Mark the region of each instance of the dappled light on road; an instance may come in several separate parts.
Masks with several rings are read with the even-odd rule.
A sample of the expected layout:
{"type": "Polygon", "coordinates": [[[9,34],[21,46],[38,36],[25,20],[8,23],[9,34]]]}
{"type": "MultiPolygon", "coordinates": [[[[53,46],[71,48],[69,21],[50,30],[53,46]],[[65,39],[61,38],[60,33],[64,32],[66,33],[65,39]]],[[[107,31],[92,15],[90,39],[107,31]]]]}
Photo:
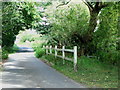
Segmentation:
{"type": "Polygon", "coordinates": [[[36,57],[35,59],[34,52],[20,52],[18,53],[12,54],[9,56],[9,60],[4,64],[4,70],[2,76],[2,87],[5,88],[34,88],[38,87],[49,88],[57,88],[70,87],[74,88],[79,87],[83,88],[83,85],[81,85],[66,77],[60,73],[50,67],[38,59],[36,57]]]}

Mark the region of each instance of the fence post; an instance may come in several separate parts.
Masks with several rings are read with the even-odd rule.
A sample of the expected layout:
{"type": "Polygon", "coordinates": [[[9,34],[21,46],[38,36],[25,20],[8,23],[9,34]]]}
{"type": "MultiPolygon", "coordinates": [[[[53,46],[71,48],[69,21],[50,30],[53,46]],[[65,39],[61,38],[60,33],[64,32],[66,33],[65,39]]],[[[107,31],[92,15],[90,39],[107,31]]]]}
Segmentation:
{"type": "Polygon", "coordinates": [[[50,54],[52,54],[52,46],[50,46],[50,54]]]}
{"type": "Polygon", "coordinates": [[[65,57],[65,46],[62,47],[62,52],[63,60],[63,64],[65,64],[65,59],[64,61],[65,57]]]}
{"type": "Polygon", "coordinates": [[[77,71],[77,46],[74,46],[74,70],[77,71]]]}
{"type": "Polygon", "coordinates": [[[57,46],[55,46],[55,58],[57,55],[57,46]]]}
{"type": "Polygon", "coordinates": [[[48,46],[46,46],[46,54],[48,54],[48,46]]]}

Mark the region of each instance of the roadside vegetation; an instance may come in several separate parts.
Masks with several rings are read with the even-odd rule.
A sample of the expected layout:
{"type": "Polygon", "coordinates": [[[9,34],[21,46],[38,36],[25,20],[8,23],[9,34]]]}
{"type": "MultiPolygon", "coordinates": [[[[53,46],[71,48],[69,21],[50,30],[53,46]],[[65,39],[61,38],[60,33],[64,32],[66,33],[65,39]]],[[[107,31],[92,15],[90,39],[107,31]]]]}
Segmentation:
{"type": "MultiPolygon", "coordinates": [[[[45,51],[42,47],[37,47],[39,48],[33,50],[35,50],[35,56],[41,60],[45,63],[52,67],[58,71],[62,73],[72,79],[78,82],[83,84],[84,85],[89,88],[91,87],[104,88],[117,88],[118,86],[118,67],[107,63],[105,61],[104,63],[99,60],[95,58],[89,58],[85,56],[78,57],[77,70],[77,72],[74,71],[73,66],[73,62],[72,62],[65,60],[65,64],[63,64],[63,60],[62,59],[57,57],[56,59],[55,56],[51,55],[47,55],[45,51]]],[[[66,56],[71,57],[73,57],[69,54],[70,53],[66,54],[66,56]]],[[[54,53],[54,49],[52,52],[54,53]]],[[[62,54],[60,53],[58,52],[58,54],[62,54]]]]}
{"type": "Polygon", "coordinates": [[[15,43],[13,46],[14,47],[5,47],[1,49],[0,50],[0,71],[4,70],[3,69],[3,67],[2,67],[5,62],[9,57],[9,54],[17,52],[19,48],[18,47],[15,43]]]}
{"type": "Polygon", "coordinates": [[[0,71],[2,71],[2,50],[0,48],[0,71]]]}
{"type": "MultiPolygon", "coordinates": [[[[82,83],[89,87],[111,88],[117,88],[118,86],[118,63],[119,57],[118,44],[118,40],[117,31],[118,33],[117,25],[118,11],[117,7],[118,3],[106,3],[109,5],[102,9],[101,8],[101,13],[97,16],[96,16],[99,21],[96,25],[96,28],[94,27],[94,31],[90,32],[91,35],[88,34],[89,30],[87,29],[93,28],[93,26],[90,27],[91,24],[90,19],[89,9],[83,4],[85,3],[79,4],[73,3],[75,4],[68,4],[68,7],[64,5],[58,8],[54,11],[50,10],[49,8],[51,8],[54,6],[47,6],[49,7],[47,13],[46,11],[46,15],[48,15],[48,21],[52,27],[46,32],[45,36],[47,36],[46,42],[41,43],[41,45],[39,42],[39,45],[35,44],[33,46],[35,50],[35,55],[49,65],[62,73],[80,83],[82,83]],[[45,54],[45,50],[42,49],[43,45],[50,45],[55,46],[56,44],[59,48],[60,47],[64,45],[67,47],[65,48],[70,48],[74,46],[78,46],[78,71],[74,73],[73,67],[73,63],[66,60],[64,66],[63,64],[63,60],[59,58],[55,58],[55,56],[45,54]],[[86,56],[94,56],[97,58],[89,58],[86,56]],[[86,38],[92,38],[90,41],[86,38]],[[66,7],[66,9],[63,8],[66,7]]],[[[44,32],[44,28],[39,31],[44,32]]],[[[71,57],[70,53],[69,55],[68,53],[68,57],[71,57]]],[[[42,40],[44,40],[44,37],[42,37],[42,40]]]]}
{"type": "MultiPolygon", "coordinates": [[[[2,48],[2,54],[3,52],[2,57],[3,59],[7,59],[8,58],[8,54],[11,53],[13,53],[17,48],[18,47],[14,46],[16,38],[16,37],[19,33],[20,31],[24,31],[26,29],[32,28],[32,27],[36,21],[41,19],[40,18],[39,13],[35,13],[37,12],[34,6],[35,4],[36,3],[32,3],[26,2],[25,3],[19,2],[21,3],[15,2],[3,2],[1,6],[2,6],[2,32],[1,31],[2,35],[1,42],[2,42],[1,46],[2,48]]],[[[23,41],[24,43],[24,38],[23,41]]]]}
{"type": "Polygon", "coordinates": [[[60,72],[72,79],[80,83],[81,83],[87,87],[91,87],[104,88],[117,88],[118,86],[118,68],[114,66],[109,65],[104,63],[102,63],[97,60],[92,58],[88,58],[84,56],[78,58],[78,69],[77,67],[78,71],[76,73],[73,68],[73,63],[69,61],[65,61],[65,64],[63,64],[63,60],[60,58],[55,58],[55,56],[49,55],[44,55],[39,59],[41,59],[49,65],[51,66],[60,72]]]}
{"type": "MultiPolygon", "coordinates": [[[[120,57],[119,48],[119,39],[120,39],[118,35],[118,7],[119,3],[117,2],[102,2],[104,1],[98,2],[72,2],[75,0],[72,0],[69,2],[62,0],[64,1],[56,1],[52,2],[52,1],[36,3],[31,3],[27,2],[23,3],[7,2],[3,3],[3,28],[2,34],[3,36],[2,41],[3,55],[2,57],[6,59],[8,56],[9,52],[16,50],[16,46],[14,49],[14,42],[16,39],[17,34],[20,38],[20,43],[18,44],[29,44],[34,49],[36,57],[41,59],[46,63],[60,72],[69,77],[80,83],[84,84],[89,87],[112,88],[117,88],[118,86],[118,62],[120,57]],[[59,58],[55,58],[54,56],[45,54],[45,50],[43,49],[43,45],[49,45],[61,47],[64,45],[67,48],[72,48],[73,46],[77,46],[78,48],[78,60],[77,67],[78,71],[76,73],[73,69],[73,63],[65,60],[65,64],[62,64],[63,60],[59,58]],[[31,33],[27,33],[27,29],[36,30],[36,34],[31,33]],[[98,58],[89,58],[86,56],[92,56],[98,58]],[[11,21],[13,22],[15,23],[11,23],[11,21]],[[13,47],[11,48],[8,47],[13,47]]],[[[68,54],[67,54],[69,58],[72,55],[68,54]]]]}
{"type": "Polygon", "coordinates": [[[8,55],[12,53],[16,53],[15,52],[19,50],[17,49],[19,49],[17,45],[16,44],[12,46],[14,47],[6,47],[2,48],[2,57],[3,61],[8,58],[8,55]]]}

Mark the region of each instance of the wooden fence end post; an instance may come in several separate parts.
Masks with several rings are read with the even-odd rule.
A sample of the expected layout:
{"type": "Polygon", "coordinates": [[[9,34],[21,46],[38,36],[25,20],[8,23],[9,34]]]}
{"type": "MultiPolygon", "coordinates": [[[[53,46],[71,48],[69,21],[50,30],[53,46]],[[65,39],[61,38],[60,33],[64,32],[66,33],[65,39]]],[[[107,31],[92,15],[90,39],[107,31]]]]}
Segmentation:
{"type": "Polygon", "coordinates": [[[74,46],[74,69],[77,73],[77,46],[74,46]]]}
{"type": "Polygon", "coordinates": [[[63,64],[65,64],[65,59],[64,61],[65,57],[65,46],[62,47],[62,52],[63,60],[63,64]]]}

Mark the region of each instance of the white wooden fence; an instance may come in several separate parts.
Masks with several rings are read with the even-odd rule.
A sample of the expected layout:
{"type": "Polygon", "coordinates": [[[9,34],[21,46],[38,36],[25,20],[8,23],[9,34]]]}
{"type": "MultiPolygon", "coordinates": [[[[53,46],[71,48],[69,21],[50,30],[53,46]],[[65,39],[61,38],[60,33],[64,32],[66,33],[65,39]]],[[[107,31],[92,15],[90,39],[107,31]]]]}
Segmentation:
{"type": "Polygon", "coordinates": [[[54,47],[50,46],[44,46],[42,47],[46,50],[46,54],[51,54],[56,56],[54,57],[59,57],[63,59],[63,64],[65,64],[65,60],[68,60],[73,62],[74,64],[74,70],[77,71],[77,45],[76,47],[75,45],[73,49],[65,49],[65,46],[62,47],[62,49],[57,48],[57,46],[54,47]],[[73,53],[74,60],[73,58],[69,58],[65,56],[65,52],[69,52],[73,53]],[[62,56],[58,55],[58,51],[61,51],[62,52],[62,56]],[[53,53],[52,50],[56,51],[53,53]]]}

